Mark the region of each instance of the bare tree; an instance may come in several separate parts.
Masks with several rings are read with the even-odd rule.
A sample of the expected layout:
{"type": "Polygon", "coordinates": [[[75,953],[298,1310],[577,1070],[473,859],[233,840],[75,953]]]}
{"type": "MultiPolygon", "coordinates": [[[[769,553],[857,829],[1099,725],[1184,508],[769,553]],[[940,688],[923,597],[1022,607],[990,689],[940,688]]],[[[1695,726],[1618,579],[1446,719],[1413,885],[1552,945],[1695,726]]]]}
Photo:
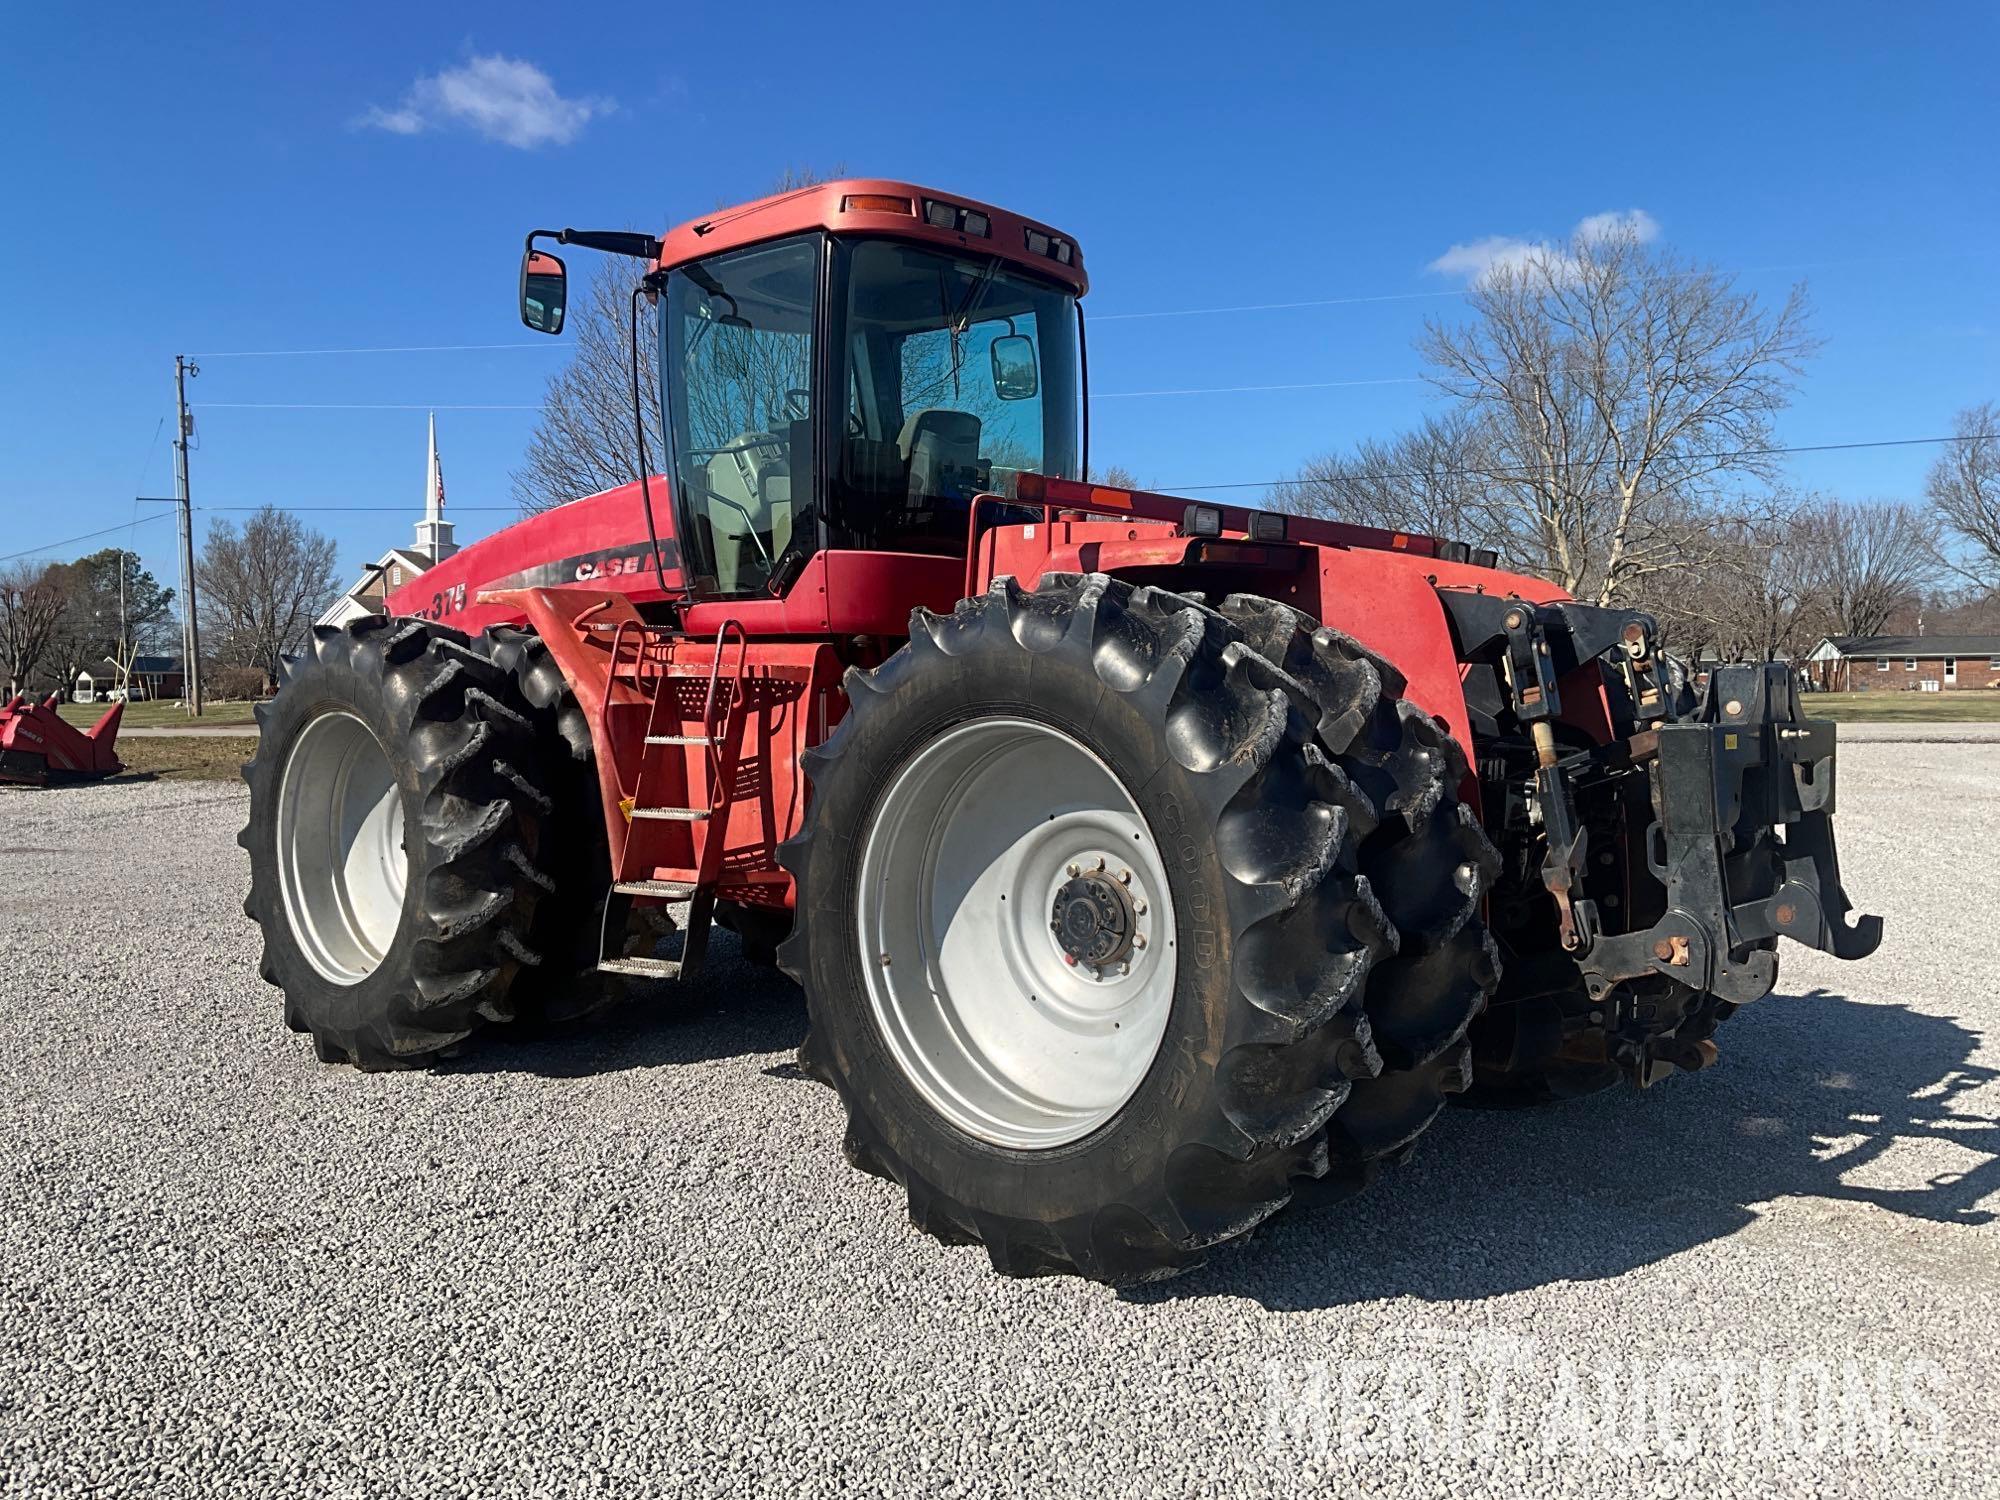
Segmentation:
{"type": "Polygon", "coordinates": [[[1864,636],[1882,634],[1898,612],[1916,605],[1937,576],[1937,524],[1928,512],[1903,502],[1858,503],[1831,501],[1800,513],[1787,545],[1800,549],[1807,585],[1823,617],[1825,634],[1864,636]]]}
{"type": "MultiPolygon", "coordinates": [[[[645,269],[621,257],[607,257],[592,269],[581,304],[571,306],[566,324],[577,336],[569,362],[549,380],[538,424],[529,441],[522,466],[511,476],[514,497],[523,514],[532,514],[641,478],[640,450],[634,420],[631,297],[645,269]]],[[[665,450],[655,341],[642,325],[638,340],[638,387],[648,460],[657,468],[665,450]]],[[[804,168],[786,168],[771,188],[772,194],[794,191],[828,179],[804,168]]],[[[804,382],[789,366],[781,372],[762,372],[781,400],[785,389],[804,382]]],[[[746,358],[746,350],[727,337],[710,341],[713,359],[746,358]]]]}
{"type": "Polygon", "coordinates": [[[1520,540],[1510,529],[1511,511],[1496,502],[1496,490],[1487,475],[1490,448],[1480,419],[1469,412],[1456,411],[1426,418],[1417,428],[1387,440],[1364,439],[1349,455],[1328,454],[1307,462],[1292,482],[1275,487],[1268,501],[1274,508],[1301,515],[1463,541],[1505,553],[1517,552],[1520,540]]]}
{"type": "Polygon", "coordinates": [[[263,672],[267,690],[274,690],[279,682],[283,655],[303,647],[313,623],[337,595],[336,546],[329,538],[304,526],[297,518],[267,506],[250,516],[240,531],[229,521],[213,521],[196,569],[204,640],[220,665],[256,667],[263,672]]]}
{"type": "Polygon", "coordinates": [[[30,678],[46,652],[52,636],[70,604],[58,567],[20,562],[0,573],[0,664],[5,667],[8,697],[24,691],[30,678]]]}
{"type": "Polygon", "coordinates": [[[1989,590],[2000,588],[2000,403],[1986,402],[1960,412],[1955,421],[1955,441],[1947,444],[1927,476],[1926,492],[1939,522],[1964,553],[1964,561],[1951,564],[1956,570],[1989,590]]]}
{"type": "Polygon", "coordinates": [[[1577,235],[1569,243],[1492,268],[1468,292],[1474,319],[1467,327],[1430,323],[1418,347],[1432,367],[1430,379],[1479,423],[1488,454],[1484,475],[1509,532],[1530,548],[1523,559],[1580,597],[1617,603],[1648,575],[1703,564],[1720,554],[1710,527],[1684,525],[1690,514],[1731,513],[1745,482],[1773,476],[1770,420],[1786,404],[1806,358],[1815,350],[1802,286],[1772,313],[1722,273],[1650,248],[1628,227],[1577,235]]]}
{"type": "Polygon", "coordinates": [[[1629,602],[1656,615],[1667,638],[1683,649],[1709,648],[1720,660],[1733,662],[1799,659],[1829,627],[1820,580],[1821,564],[1812,540],[1821,533],[1810,519],[1823,501],[1807,498],[1775,501],[1771,512],[1707,522],[1710,534],[1703,549],[1709,560],[1698,578],[1679,571],[1661,571],[1641,577],[1631,590],[1629,602]]]}

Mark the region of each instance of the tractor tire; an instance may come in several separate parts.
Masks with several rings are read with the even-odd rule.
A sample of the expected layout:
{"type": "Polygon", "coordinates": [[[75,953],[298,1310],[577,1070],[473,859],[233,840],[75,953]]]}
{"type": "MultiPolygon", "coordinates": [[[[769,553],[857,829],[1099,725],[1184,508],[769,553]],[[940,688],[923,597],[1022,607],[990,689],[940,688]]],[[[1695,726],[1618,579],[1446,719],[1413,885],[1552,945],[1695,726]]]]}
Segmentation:
{"type": "MultiPolygon", "coordinates": [[[[779,961],[806,989],[810,1028],[799,1063],[842,1097],[848,1160],[903,1187],[913,1224],[950,1243],[979,1243],[1006,1275],[1076,1274],[1121,1285],[1179,1273],[1280,1210],[1302,1186],[1402,1147],[1435,1111],[1389,1100],[1433,1095],[1462,1022],[1406,1028],[1384,1054],[1373,1026],[1375,977],[1397,957],[1398,936],[1360,862],[1384,815],[1353,772],[1378,782],[1377,766],[1325,753],[1301,704],[1307,689],[1251,647],[1226,615],[1174,594],[1097,575],[1050,575],[1032,592],[1005,578],[946,616],[916,611],[909,645],[875,671],[848,673],[849,712],[833,736],[804,757],[813,790],[804,826],[779,852],[797,882],[799,918],[779,961]],[[1384,1085],[1352,1130],[1342,1121],[1365,1087],[1384,1085]]],[[[1406,874],[1384,855],[1392,884],[1406,874]]]]}
{"type": "MultiPolygon", "coordinates": [[[[534,984],[516,1000],[522,1035],[596,1019],[626,998],[626,979],[598,971],[605,908],[612,877],[589,721],[561,669],[538,632],[505,624],[487,629],[477,644],[514,682],[537,738],[555,810],[544,826],[542,864],[555,885],[538,906],[530,941],[547,959],[534,984]]],[[[650,925],[627,948],[650,956],[655,943],[672,928],[661,908],[648,908],[650,925]]]]}
{"type": "Polygon", "coordinates": [[[1379,821],[1360,840],[1357,866],[1398,934],[1398,950],[1375,967],[1363,998],[1370,1031],[1385,1065],[1380,1075],[1356,1081],[1350,1097],[1328,1124],[1329,1171],[1300,1194],[1303,1201],[1323,1205],[1355,1192],[1408,1146],[1473,1079],[1468,1030],[1500,982],[1500,953],[1481,916],[1482,902],[1500,869],[1500,856],[1459,794],[1467,767],[1463,751],[1438,722],[1401,696],[1406,680],[1391,664],[1347,636],[1282,603],[1252,595],[1230,595],[1219,608],[1246,642],[1285,673],[1312,727],[1316,745],[1380,811],[1379,821]]]}
{"type": "Polygon", "coordinates": [[[552,881],[538,864],[544,821],[552,809],[533,733],[508,680],[461,632],[430,622],[377,616],[315,631],[310,650],[273,701],[258,707],[258,751],[243,773],[251,792],[250,818],[238,841],[251,857],[251,890],[243,909],[264,933],[260,976],[284,992],[287,1024],[313,1035],[320,1058],[380,1071],[430,1064],[486,1023],[512,1019],[515,981],[541,963],[528,935],[552,881]]]}

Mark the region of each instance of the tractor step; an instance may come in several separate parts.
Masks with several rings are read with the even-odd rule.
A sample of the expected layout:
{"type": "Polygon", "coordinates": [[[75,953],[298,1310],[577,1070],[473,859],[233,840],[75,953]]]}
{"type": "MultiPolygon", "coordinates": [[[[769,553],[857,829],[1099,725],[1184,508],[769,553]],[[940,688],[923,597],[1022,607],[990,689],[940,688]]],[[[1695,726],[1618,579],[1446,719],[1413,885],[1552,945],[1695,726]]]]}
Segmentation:
{"type": "Polygon", "coordinates": [[[601,972],[664,980],[678,979],[682,972],[682,963],[678,960],[667,960],[635,956],[600,959],[597,967],[601,972]]]}
{"type": "Polygon", "coordinates": [[[631,809],[631,818],[692,822],[706,820],[710,815],[710,809],[683,807],[635,807],[631,809]]]}
{"type": "Polygon", "coordinates": [[[709,746],[714,742],[707,735],[669,735],[649,735],[645,737],[645,744],[652,746],[709,746]]]}
{"type": "Polygon", "coordinates": [[[695,883],[653,879],[616,882],[613,889],[620,894],[656,898],[671,901],[683,901],[692,896],[698,888],[695,883]]]}

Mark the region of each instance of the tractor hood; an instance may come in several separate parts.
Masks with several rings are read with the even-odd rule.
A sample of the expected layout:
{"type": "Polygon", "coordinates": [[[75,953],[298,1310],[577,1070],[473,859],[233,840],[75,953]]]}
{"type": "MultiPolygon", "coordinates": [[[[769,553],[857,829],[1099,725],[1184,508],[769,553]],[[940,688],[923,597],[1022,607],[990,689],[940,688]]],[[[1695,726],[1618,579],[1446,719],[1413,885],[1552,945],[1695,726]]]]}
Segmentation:
{"type": "Polygon", "coordinates": [[[466,547],[386,596],[389,613],[438,620],[474,633],[488,626],[521,619],[518,608],[505,604],[481,604],[481,595],[496,591],[554,587],[618,592],[637,604],[663,598],[660,573],[668,590],[682,586],[680,553],[672,532],[672,511],[665,477],[651,478],[652,507],[660,545],[659,572],[653,567],[642,487],[636,482],[574,501],[531,517],[466,547]]]}

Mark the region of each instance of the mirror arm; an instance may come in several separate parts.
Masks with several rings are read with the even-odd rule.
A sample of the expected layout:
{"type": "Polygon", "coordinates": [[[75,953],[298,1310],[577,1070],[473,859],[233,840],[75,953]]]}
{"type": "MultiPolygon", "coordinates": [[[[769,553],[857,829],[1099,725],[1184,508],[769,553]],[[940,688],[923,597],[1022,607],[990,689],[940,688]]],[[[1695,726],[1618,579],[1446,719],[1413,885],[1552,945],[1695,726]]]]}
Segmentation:
{"type": "Polygon", "coordinates": [[[637,232],[564,229],[535,229],[526,236],[526,248],[531,252],[538,237],[549,238],[562,245],[574,245],[604,252],[657,261],[663,245],[657,237],[637,232]]]}

